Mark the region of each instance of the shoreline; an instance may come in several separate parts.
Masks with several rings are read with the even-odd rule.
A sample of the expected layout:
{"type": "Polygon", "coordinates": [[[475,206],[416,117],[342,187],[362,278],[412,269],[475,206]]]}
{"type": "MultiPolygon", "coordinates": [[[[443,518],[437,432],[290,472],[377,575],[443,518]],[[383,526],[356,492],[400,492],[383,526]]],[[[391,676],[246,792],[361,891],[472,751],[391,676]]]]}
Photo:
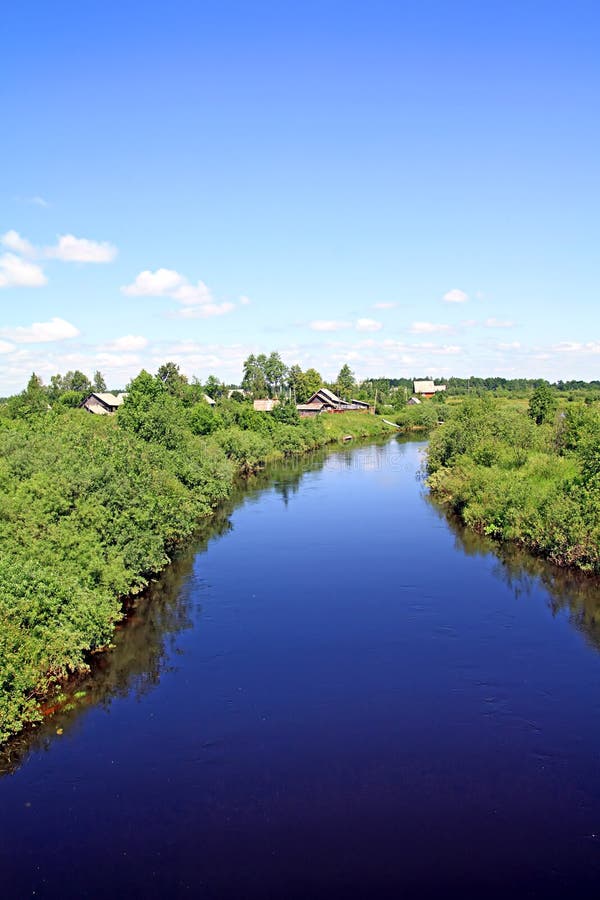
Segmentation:
{"type": "MultiPolygon", "coordinates": [[[[297,463],[313,454],[333,450],[335,445],[342,449],[348,449],[348,443],[344,443],[344,436],[352,434],[352,447],[364,446],[393,438],[401,432],[390,432],[387,427],[378,434],[367,428],[361,428],[352,413],[335,417],[335,425],[345,426],[324,434],[325,441],[316,447],[300,452],[274,454],[261,465],[249,469],[243,466],[238,467],[229,486],[228,495],[214,506],[209,514],[198,521],[195,530],[177,545],[166,559],[162,567],[154,572],[143,589],[137,592],[132,590],[115,598],[120,604],[120,615],[114,621],[109,642],[102,646],[83,650],[84,665],[63,677],[57,677],[52,683],[52,689],[46,692],[34,692],[36,703],[36,717],[25,720],[20,728],[12,732],[4,741],[0,741],[0,752],[7,748],[13,740],[33,735],[38,728],[60,711],[67,711],[76,699],[77,689],[89,679],[96,663],[114,650],[114,639],[118,631],[127,627],[128,620],[134,617],[140,604],[147,603],[153,592],[171,569],[195,547],[205,531],[210,531],[240,490],[245,494],[249,485],[249,480],[267,472],[270,467],[283,464],[287,461],[297,463]],[[352,428],[347,426],[347,415],[353,416],[352,428]]],[[[47,679],[52,673],[47,672],[42,676],[47,679]]],[[[374,417],[368,416],[369,423],[373,423],[374,417]]],[[[382,426],[382,420],[377,417],[376,422],[382,426]]]]}

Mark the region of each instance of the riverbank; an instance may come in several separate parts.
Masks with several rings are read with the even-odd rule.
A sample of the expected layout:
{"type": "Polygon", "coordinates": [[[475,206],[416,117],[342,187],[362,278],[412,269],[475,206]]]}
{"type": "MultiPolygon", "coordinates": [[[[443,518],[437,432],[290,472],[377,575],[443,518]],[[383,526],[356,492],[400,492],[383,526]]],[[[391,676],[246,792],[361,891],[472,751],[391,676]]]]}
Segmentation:
{"type": "Polygon", "coordinates": [[[600,574],[600,417],[596,408],[575,402],[550,421],[538,425],[523,409],[500,406],[488,397],[464,402],[442,427],[432,433],[428,453],[428,483],[434,496],[459,516],[467,526],[494,539],[513,542],[561,567],[571,567],[596,575],[600,574]]]}
{"type": "Polygon", "coordinates": [[[598,849],[593,839],[600,810],[597,698],[600,689],[599,610],[595,583],[501,546],[457,526],[435,507],[417,476],[425,442],[392,438],[384,443],[340,445],[278,462],[245,480],[153,588],[114,637],[115,650],[99,655],[91,677],[77,686],[77,709],[63,711],[11,745],[10,777],[0,778],[0,863],[7,896],[85,896],[98,873],[98,846],[112,868],[95,893],[169,896],[175,882],[191,894],[226,897],[292,894],[296,897],[358,895],[437,896],[451,894],[505,896],[516,882],[535,895],[554,896],[576,887],[576,897],[592,897],[598,882],[598,849]]]}
{"type": "Polygon", "coordinates": [[[49,706],[65,680],[88,670],[90,655],[110,645],[128,597],[139,596],[231,494],[236,478],[282,458],[302,454],[352,435],[357,439],[379,438],[391,432],[377,417],[349,413],[289,424],[237,402],[223,403],[218,412],[185,406],[167,394],[152,398],[134,388],[132,402],[116,417],[95,417],[76,409],[27,420],[4,420],[0,431],[1,539],[0,568],[0,741],[43,718],[42,704],[49,706]]]}

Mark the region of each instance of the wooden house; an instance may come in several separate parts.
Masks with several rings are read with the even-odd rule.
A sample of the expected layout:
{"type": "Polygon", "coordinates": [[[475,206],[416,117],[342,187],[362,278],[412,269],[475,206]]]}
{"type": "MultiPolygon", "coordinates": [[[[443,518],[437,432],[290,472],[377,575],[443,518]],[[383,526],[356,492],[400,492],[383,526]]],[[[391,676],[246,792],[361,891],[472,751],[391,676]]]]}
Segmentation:
{"type": "Polygon", "coordinates": [[[297,404],[297,409],[300,416],[305,417],[317,415],[324,412],[331,413],[335,413],[349,411],[355,411],[366,412],[373,411],[369,404],[358,400],[353,400],[347,401],[337,396],[334,392],[327,388],[322,387],[317,391],[304,404],[297,404]]]}
{"type": "Polygon", "coordinates": [[[415,380],[413,384],[413,394],[429,398],[433,397],[436,393],[441,392],[446,390],[446,385],[437,385],[431,380],[415,380]]]}
{"type": "Polygon", "coordinates": [[[280,402],[278,398],[269,398],[265,399],[257,399],[253,401],[253,406],[254,410],[264,412],[269,412],[273,410],[280,402]]]}
{"type": "Polygon", "coordinates": [[[80,407],[86,409],[88,412],[101,415],[112,414],[122,405],[127,395],[126,393],[120,393],[116,395],[108,392],[92,392],[80,405],[80,407]]]}

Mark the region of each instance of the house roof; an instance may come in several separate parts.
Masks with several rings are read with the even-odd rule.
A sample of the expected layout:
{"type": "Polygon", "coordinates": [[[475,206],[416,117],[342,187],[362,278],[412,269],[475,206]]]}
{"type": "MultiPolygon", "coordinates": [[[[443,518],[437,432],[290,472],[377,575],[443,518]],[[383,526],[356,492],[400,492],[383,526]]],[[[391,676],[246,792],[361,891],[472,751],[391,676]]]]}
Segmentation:
{"type": "Polygon", "coordinates": [[[332,391],[327,388],[323,387],[317,391],[315,396],[321,394],[325,396],[329,401],[336,403],[340,403],[344,401],[339,397],[332,391]]]}
{"type": "Polygon", "coordinates": [[[265,399],[257,399],[253,401],[253,406],[254,410],[267,412],[273,410],[275,406],[279,404],[279,398],[267,398],[265,399]]]}
{"type": "Polygon", "coordinates": [[[414,393],[419,394],[434,393],[446,390],[446,385],[437,385],[431,380],[414,380],[414,393]]]}
{"type": "Polygon", "coordinates": [[[433,393],[435,389],[434,381],[429,380],[414,380],[414,393],[433,393]]]}
{"type": "Polygon", "coordinates": [[[112,406],[117,407],[121,405],[127,395],[124,392],[116,395],[109,392],[92,392],[91,396],[95,397],[102,403],[107,406],[112,406]]]}
{"type": "Polygon", "coordinates": [[[297,404],[297,411],[321,411],[326,404],[321,402],[309,402],[304,404],[297,404]]]}
{"type": "Polygon", "coordinates": [[[208,403],[211,407],[215,405],[215,400],[207,394],[205,393],[203,396],[204,401],[208,403]]]}
{"type": "Polygon", "coordinates": [[[312,404],[310,403],[321,401],[335,406],[345,402],[329,389],[323,387],[318,390],[308,399],[307,404],[312,404]]]}
{"type": "Polygon", "coordinates": [[[369,408],[370,404],[364,401],[359,400],[355,399],[351,399],[350,403],[360,406],[369,408]]]}

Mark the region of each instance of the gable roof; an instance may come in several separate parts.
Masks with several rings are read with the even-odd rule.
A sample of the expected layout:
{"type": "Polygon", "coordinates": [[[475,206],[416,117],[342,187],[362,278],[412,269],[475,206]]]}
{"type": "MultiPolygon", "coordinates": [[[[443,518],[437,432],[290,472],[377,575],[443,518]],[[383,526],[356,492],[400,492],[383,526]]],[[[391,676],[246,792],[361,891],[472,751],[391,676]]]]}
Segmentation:
{"type": "Polygon", "coordinates": [[[339,403],[343,402],[341,398],[337,396],[334,392],[327,388],[323,387],[316,392],[316,395],[321,394],[325,396],[329,400],[334,403],[339,403]]]}
{"type": "Polygon", "coordinates": [[[424,394],[441,392],[446,390],[446,385],[437,385],[431,380],[416,380],[414,383],[414,394],[424,394]]]}
{"type": "Polygon", "coordinates": [[[433,380],[414,380],[414,393],[435,393],[435,386],[433,380]]]}
{"type": "Polygon", "coordinates": [[[253,406],[254,410],[258,411],[267,412],[272,411],[280,402],[278,398],[268,398],[264,399],[255,399],[253,402],[253,406]]]}
{"type": "Polygon", "coordinates": [[[323,402],[335,406],[336,406],[345,402],[333,392],[325,387],[321,387],[308,399],[304,405],[319,402],[323,402]]]}
{"type": "Polygon", "coordinates": [[[117,407],[123,404],[126,394],[122,393],[115,395],[109,392],[92,392],[89,397],[94,397],[107,406],[117,407]]]}

